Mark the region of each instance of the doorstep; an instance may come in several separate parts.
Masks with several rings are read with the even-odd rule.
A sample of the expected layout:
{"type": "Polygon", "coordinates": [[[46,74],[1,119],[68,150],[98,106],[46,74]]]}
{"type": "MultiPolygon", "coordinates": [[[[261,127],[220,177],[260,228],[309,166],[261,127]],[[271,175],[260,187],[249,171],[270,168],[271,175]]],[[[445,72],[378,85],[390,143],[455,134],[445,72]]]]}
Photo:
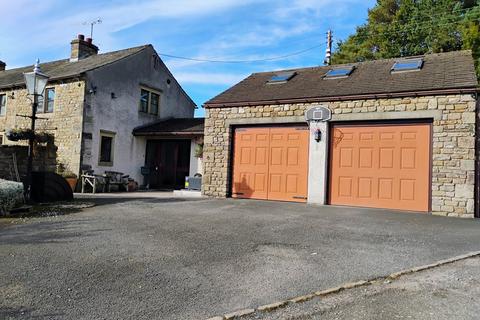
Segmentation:
{"type": "Polygon", "coordinates": [[[194,198],[199,198],[203,197],[200,190],[189,190],[183,189],[181,190],[174,190],[173,193],[174,195],[179,197],[194,198]]]}

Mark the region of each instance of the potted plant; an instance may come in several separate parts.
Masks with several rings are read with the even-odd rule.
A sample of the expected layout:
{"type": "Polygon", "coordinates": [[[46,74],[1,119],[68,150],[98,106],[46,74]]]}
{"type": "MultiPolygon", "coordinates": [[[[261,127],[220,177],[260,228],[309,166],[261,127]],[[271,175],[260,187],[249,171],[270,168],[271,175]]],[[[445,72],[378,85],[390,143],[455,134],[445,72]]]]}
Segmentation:
{"type": "Polygon", "coordinates": [[[64,178],[70,186],[73,192],[75,192],[76,187],[78,180],[78,176],[74,173],[66,168],[63,164],[59,164],[57,170],[57,174],[58,174],[64,178]]]}
{"type": "Polygon", "coordinates": [[[203,146],[204,146],[202,142],[201,144],[197,144],[195,147],[195,149],[194,154],[196,158],[203,158],[203,146]]]}
{"type": "Polygon", "coordinates": [[[6,131],[5,135],[10,141],[14,141],[27,140],[30,138],[33,133],[32,132],[30,129],[19,129],[15,128],[6,131]]]}
{"type": "Polygon", "coordinates": [[[35,141],[39,143],[47,143],[53,141],[54,136],[53,135],[53,134],[45,132],[40,132],[35,134],[35,141]]]}

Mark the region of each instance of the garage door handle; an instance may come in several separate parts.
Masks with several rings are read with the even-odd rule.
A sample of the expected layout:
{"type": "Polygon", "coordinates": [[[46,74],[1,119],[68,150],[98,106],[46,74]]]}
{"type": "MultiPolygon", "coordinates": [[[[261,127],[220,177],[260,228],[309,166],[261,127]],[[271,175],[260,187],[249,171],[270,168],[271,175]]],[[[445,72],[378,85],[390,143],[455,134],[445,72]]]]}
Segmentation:
{"type": "Polygon", "coordinates": [[[291,198],[296,199],[301,199],[305,200],[308,198],[304,196],[294,196],[291,198]]]}
{"type": "Polygon", "coordinates": [[[244,193],[238,192],[234,192],[231,194],[236,195],[244,195],[244,193]]]}

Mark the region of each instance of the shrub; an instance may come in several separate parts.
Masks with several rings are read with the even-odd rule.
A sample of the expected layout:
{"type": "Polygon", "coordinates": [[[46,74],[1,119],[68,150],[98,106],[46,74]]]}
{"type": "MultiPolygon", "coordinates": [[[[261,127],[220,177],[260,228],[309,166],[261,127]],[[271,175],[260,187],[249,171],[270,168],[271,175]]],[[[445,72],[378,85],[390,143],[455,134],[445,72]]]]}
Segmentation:
{"type": "Polygon", "coordinates": [[[24,198],[23,194],[24,190],[22,183],[0,179],[0,215],[7,215],[10,210],[23,204],[24,202],[24,198]]]}

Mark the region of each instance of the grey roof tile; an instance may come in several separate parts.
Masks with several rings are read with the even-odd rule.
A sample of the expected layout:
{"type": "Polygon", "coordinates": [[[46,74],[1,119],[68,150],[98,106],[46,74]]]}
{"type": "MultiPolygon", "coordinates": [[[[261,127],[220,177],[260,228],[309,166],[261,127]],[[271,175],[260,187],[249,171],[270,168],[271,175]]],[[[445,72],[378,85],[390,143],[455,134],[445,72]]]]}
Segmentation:
{"type": "Polygon", "coordinates": [[[148,135],[164,135],[187,134],[203,134],[204,130],[204,118],[172,118],[168,119],[160,120],[153,123],[138,127],[133,130],[133,134],[137,136],[148,135]]]}
{"type": "Polygon", "coordinates": [[[280,84],[266,84],[273,75],[287,70],[257,73],[251,75],[237,84],[205,103],[205,107],[211,107],[232,104],[268,102],[295,99],[342,97],[361,95],[388,94],[406,92],[416,92],[434,90],[468,88],[474,88],[478,85],[471,51],[457,51],[447,53],[429,54],[424,56],[424,65],[420,71],[416,71],[392,74],[390,71],[396,59],[388,59],[355,63],[356,68],[350,76],[346,78],[323,80],[324,75],[334,66],[328,66],[292,69],[298,74],[287,82],[280,84]]]}
{"type": "MultiPolygon", "coordinates": [[[[67,59],[43,63],[40,64],[40,67],[43,72],[49,76],[51,81],[54,80],[63,79],[77,76],[83,73],[109,64],[122,59],[139,52],[150,46],[149,44],[141,46],[95,55],[89,57],[75,62],[71,62],[67,59]]],[[[0,88],[6,88],[24,85],[23,73],[33,71],[33,65],[20,68],[10,69],[0,72],[0,88]]]]}

